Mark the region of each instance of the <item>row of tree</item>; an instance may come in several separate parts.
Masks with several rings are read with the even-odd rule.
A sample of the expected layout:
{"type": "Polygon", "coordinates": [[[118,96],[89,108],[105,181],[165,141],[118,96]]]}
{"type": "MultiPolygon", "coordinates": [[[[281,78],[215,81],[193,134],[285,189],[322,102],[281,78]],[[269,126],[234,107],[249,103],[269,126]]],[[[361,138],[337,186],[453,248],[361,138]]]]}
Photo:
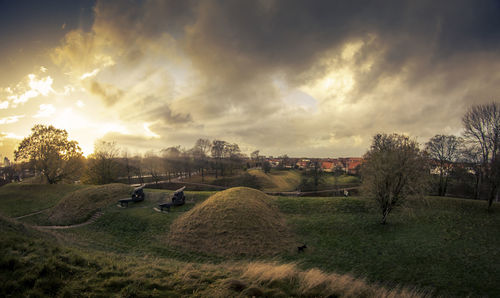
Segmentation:
{"type": "Polygon", "coordinates": [[[361,173],[364,191],[374,197],[378,203],[382,216],[382,223],[386,222],[387,215],[403,200],[410,195],[427,193],[431,177],[431,169],[437,169],[439,177],[438,182],[438,195],[446,195],[448,181],[452,172],[461,171],[474,176],[475,184],[474,192],[477,199],[485,192],[489,210],[494,200],[498,197],[498,186],[500,182],[500,106],[497,102],[486,105],[477,105],[470,108],[465,114],[462,119],[464,130],[462,137],[450,135],[436,135],[426,143],[425,150],[421,150],[419,144],[408,136],[397,134],[378,134],[373,138],[371,147],[365,155],[361,173]]]}
{"type": "MultiPolygon", "coordinates": [[[[51,126],[35,125],[32,129],[31,135],[23,139],[16,151],[14,152],[15,160],[45,178],[47,182],[52,184],[61,181],[70,181],[81,180],[85,183],[94,184],[104,184],[118,181],[121,178],[126,178],[129,184],[135,179],[142,183],[146,175],[156,182],[165,179],[171,180],[173,177],[184,176],[190,177],[193,172],[200,173],[203,182],[207,173],[213,174],[217,178],[223,176],[230,175],[246,166],[250,166],[249,161],[241,151],[238,144],[220,140],[198,139],[192,148],[186,149],[179,146],[168,147],[157,152],[150,151],[143,155],[138,154],[131,156],[127,150],[120,150],[114,142],[99,141],[95,143],[94,153],[87,158],[84,157],[76,141],[68,140],[68,135],[66,131],[51,126]]],[[[252,161],[255,165],[262,158],[258,156],[252,161]]]]}

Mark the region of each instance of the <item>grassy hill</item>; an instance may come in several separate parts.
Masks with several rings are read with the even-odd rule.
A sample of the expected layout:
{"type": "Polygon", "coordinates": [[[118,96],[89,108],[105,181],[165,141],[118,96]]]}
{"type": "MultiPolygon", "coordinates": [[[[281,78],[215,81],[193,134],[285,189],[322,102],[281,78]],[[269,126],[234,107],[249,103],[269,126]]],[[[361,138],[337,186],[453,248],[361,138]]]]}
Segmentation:
{"type": "Polygon", "coordinates": [[[260,256],[275,255],[281,252],[293,250],[295,243],[293,236],[286,224],[285,219],[274,203],[275,199],[257,190],[244,187],[238,187],[219,192],[196,206],[173,222],[168,238],[168,243],[193,251],[224,256],[260,256]]]}
{"type": "Polygon", "coordinates": [[[64,225],[77,224],[83,222],[92,216],[97,211],[103,208],[116,203],[120,199],[129,198],[133,188],[123,184],[108,184],[110,185],[95,186],[91,186],[68,194],[57,203],[48,213],[49,214],[48,218],[51,224],[64,225]]]}
{"type": "Polygon", "coordinates": [[[259,185],[263,191],[273,192],[284,191],[292,191],[296,190],[301,180],[301,172],[294,170],[289,170],[283,171],[273,170],[269,173],[265,173],[259,169],[251,169],[246,172],[256,177],[257,177],[259,185]]]}
{"type": "MultiPolygon", "coordinates": [[[[386,226],[380,225],[378,210],[371,200],[361,197],[326,197],[318,198],[279,197],[273,199],[299,243],[306,242],[308,247],[304,253],[285,253],[272,257],[221,257],[207,252],[193,252],[168,245],[165,239],[177,219],[208,199],[215,192],[187,192],[187,203],[167,213],[154,212],[153,207],[167,199],[172,192],[147,190],[145,201],[123,209],[112,203],[102,208],[105,214],[93,224],[79,228],[41,233],[3,218],[0,221],[0,260],[1,290],[22,288],[22,295],[33,293],[47,293],[53,284],[59,296],[66,292],[70,297],[76,294],[108,296],[112,293],[122,295],[183,296],[244,296],[253,293],[263,293],[268,296],[336,296],[381,296],[389,294],[388,289],[400,286],[419,289],[436,295],[455,296],[500,296],[499,285],[500,208],[495,203],[492,212],[487,212],[485,202],[446,198],[429,197],[424,200],[412,200],[390,215],[386,226]],[[57,275],[60,266],[65,277],[57,275]]],[[[0,198],[9,198],[14,205],[18,196],[22,206],[53,206],[61,186],[46,189],[46,195],[40,197],[31,189],[19,189],[14,194],[11,187],[0,187],[0,198]]],[[[12,207],[8,204],[0,204],[0,214],[7,214],[12,207]]],[[[20,219],[24,222],[37,223],[34,216],[20,219]]]]}

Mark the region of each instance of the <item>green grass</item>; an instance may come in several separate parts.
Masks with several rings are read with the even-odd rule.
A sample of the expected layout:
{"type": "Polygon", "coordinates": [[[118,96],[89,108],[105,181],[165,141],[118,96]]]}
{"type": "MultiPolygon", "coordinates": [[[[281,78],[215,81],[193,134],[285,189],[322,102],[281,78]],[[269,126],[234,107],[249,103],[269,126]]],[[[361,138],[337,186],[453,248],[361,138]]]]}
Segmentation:
{"type": "Polygon", "coordinates": [[[333,297],[352,296],[386,296],[390,294],[400,297],[418,297],[414,291],[394,291],[375,285],[371,285],[348,276],[328,275],[318,270],[302,271],[292,264],[279,265],[272,263],[229,263],[217,265],[175,261],[169,258],[160,258],[144,255],[140,257],[114,253],[104,253],[93,250],[87,251],[63,245],[50,234],[37,231],[0,216],[0,296],[5,297],[187,297],[243,297],[254,296],[277,297],[308,297],[329,296],[333,297]]]}
{"type": "Polygon", "coordinates": [[[186,192],[186,204],[178,207],[172,207],[169,213],[161,213],[153,210],[159,203],[166,202],[173,191],[155,190],[146,190],[146,199],[142,202],[130,204],[128,208],[121,208],[113,204],[104,209],[104,215],[91,225],[64,231],[63,234],[71,241],[77,242],[82,247],[89,249],[97,249],[108,252],[116,252],[137,255],[143,255],[150,254],[165,257],[170,257],[182,260],[213,260],[202,256],[172,249],[165,245],[164,238],[169,231],[171,223],[179,216],[193,207],[197,203],[206,199],[215,192],[186,192]]]}
{"type": "Polygon", "coordinates": [[[15,217],[24,215],[52,207],[58,203],[64,196],[71,192],[88,187],[84,185],[80,185],[58,184],[54,185],[44,184],[23,184],[13,183],[0,187],[0,213],[10,217],[15,217]]]}
{"type": "Polygon", "coordinates": [[[360,183],[360,179],[358,177],[349,175],[341,175],[337,177],[330,173],[326,173],[325,178],[323,184],[326,184],[331,186],[338,185],[354,184],[358,184],[360,183]]]}
{"type": "Polygon", "coordinates": [[[495,206],[493,212],[486,212],[486,202],[480,202],[446,198],[428,198],[422,201],[412,199],[404,206],[390,214],[387,225],[381,225],[377,208],[369,199],[352,197],[352,198],[278,198],[282,211],[286,213],[299,238],[308,245],[309,249],[305,254],[288,256],[283,260],[300,262],[304,268],[318,267],[324,270],[342,273],[352,273],[357,276],[366,276],[369,280],[391,284],[415,285],[421,288],[435,288],[438,294],[449,295],[481,295],[500,296],[499,277],[500,257],[498,253],[500,242],[500,208],[495,206]]]}
{"type": "MultiPolygon", "coordinates": [[[[397,285],[433,290],[435,295],[454,296],[482,296],[499,297],[500,248],[500,206],[494,202],[492,211],[487,213],[486,202],[447,198],[429,197],[423,200],[412,199],[389,215],[387,225],[381,225],[379,213],[374,202],[362,197],[324,197],[320,198],[294,197],[278,197],[277,202],[299,241],[307,243],[306,253],[281,255],[273,260],[283,263],[296,263],[302,269],[318,268],[327,272],[348,273],[390,287],[397,285]]],[[[234,274],[233,261],[246,263],[246,259],[236,258],[231,259],[187,252],[169,247],[160,235],[167,235],[173,220],[210,196],[214,192],[187,192],[187,203],[167,214],[155,212],[152,208],[166,199],[172,191],[146,190],[146,201],[122,209],[113,204],[104,208],[104,215],[93,224],[75,229],[57,231],[41,235],[22,227],[1,222],[0,253],[0,284],[3,291],[25,285],[27,290],[17,296],[37,295],[51,288],[51,278],[58,293],[106,296],[114,294],[152,293],[154,287],[159,296],[192,295],[227,293],[226,278],[236,278],[267,293],[280,293],[286,296],[305,295],[285,281],[278,282],[286,286],[277,289],[276,284],[256,283],[234,274]],[[63,278],[57,276],[59,266],[68,275],[63,278]],[[50,241],[52,233],[60,240],[57,245],[50,241]],[[192,269],[183,272],[185,265],[192,269]]],[[[72,186],[29,186],[25,188],[15,185],[0,187],[0,213],[21,215],[52,206],[63,196],[62,190],[69,192],[72,186]],[[13,197],[25,199],[19,201],[18,214],[12,211],[17,202],[13,197]]],[[[37,216],[22,218],[22,222],[34,222],[37,216]]]]}

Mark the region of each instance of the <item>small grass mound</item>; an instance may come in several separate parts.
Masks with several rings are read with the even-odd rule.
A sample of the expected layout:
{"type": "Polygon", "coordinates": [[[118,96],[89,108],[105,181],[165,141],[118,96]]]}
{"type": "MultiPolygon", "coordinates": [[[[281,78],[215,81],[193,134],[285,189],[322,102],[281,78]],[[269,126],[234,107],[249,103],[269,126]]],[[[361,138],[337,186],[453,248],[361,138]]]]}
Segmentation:
{"type": "Polygon", "coordinates": [[[128,197],[132,191],[132,187],[122,184],[108,184],[110,185],[94,186],[79,190],[71,193],[62,198],[60,202],[49,211],[49,220],[52,224],[61,225],[67,225],[81,223],[90,218],[98,210],[117,202],[117,200],[128,197]]]}
{"type": "Polygon", "coordinates": [[[293,237],[285,222],[284,217],[274,204],[273,199],[262,192],[254,189],[243,187],[237,187],[220,192],[212,196],[175,220],[170,227],[169,240],[170,244],[193,251],[222,256],[268,256],[296,249],[293,237]]]}
{"type": "Polygon", "coordinates": [[[269,173],[265,173],[259,169],[252,169],[247,171],[249,174],[257,178],[257,181],[264,191],[292,191],[296,190],[299,185],[301,180],[301,176],[298,171],[290,170],[273,170],[269,173]]]}

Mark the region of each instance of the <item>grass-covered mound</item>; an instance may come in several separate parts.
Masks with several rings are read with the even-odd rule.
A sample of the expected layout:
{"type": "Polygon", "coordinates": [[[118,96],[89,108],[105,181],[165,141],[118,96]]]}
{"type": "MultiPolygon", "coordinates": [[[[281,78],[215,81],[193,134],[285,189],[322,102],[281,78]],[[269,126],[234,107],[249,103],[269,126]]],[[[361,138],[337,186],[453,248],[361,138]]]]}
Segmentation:
{"type": "Polygon", "coordinates": [[[51,209],[49,213],[49,220],[52,224],[63,225],[75,224],[83,222],[92,216],[98,210],[116,202],[120,199],[129,197],[132,190],[132,187],[122,184],[108,184],[110,185],[93,186],[70,193],[60,200],[58,204],[51,209]]]}
{"type": "Polygon", "coordinates": [[[12,183],[0,187],[0,213],[10,217],[14,217],[21,216],[52,207],[67,194],[76,190],[88,187],[83,185],[67,184],[28,184],[12,183]]]}
{"type": "Polygon", "coordinates": [[[273,199],[260,191],[244,187],[237,187],[215,194],[174,221],[171,226],[169,236],[169,243],[192,251],[223,256],[267,256],[272,255],[295,248],[295,243],[292,235],[286,224],[285,220],[278,208],[274,206],[273,199]]]}
{"type": "Polygon", "coordinates": [[[247,171],[249,174],[257,178],[257,181],[264,191],[276,192],[281,191],[292,191],[296,190],[299,185],[301,181],[301,173],[297,171],[293,170],[273,170],[269,173],[265,173],[259,169],[252,169],[247,171]]]}

